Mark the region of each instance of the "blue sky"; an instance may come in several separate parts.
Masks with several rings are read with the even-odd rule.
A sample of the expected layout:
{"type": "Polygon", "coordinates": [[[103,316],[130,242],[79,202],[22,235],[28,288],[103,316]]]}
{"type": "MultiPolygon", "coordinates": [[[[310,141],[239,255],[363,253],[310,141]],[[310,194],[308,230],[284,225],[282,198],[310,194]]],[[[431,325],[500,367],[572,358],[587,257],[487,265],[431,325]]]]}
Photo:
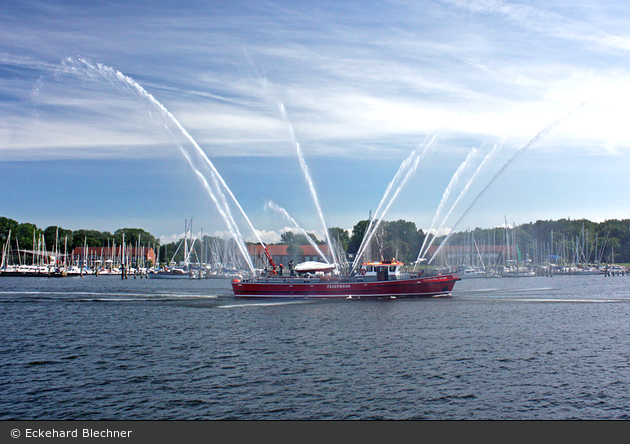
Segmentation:
{"type": "MultiPolygon", "coordinates": [[[[106,231],[135,226],[170,241],[184,232],[184,221],[193,218],[193,230],[212,234],[226,231],[226,221],[182,152],[200,148],[219,173],[264,242],[274,242],[292,224],[266,204],[270,201],[285,209],[302,228],[323,238],[323,225],[351,229],[355,223],[385,207],[384,220],[409,219],[425,231],[438,228],[459,230],[563,218],[601,220],[630,217],[627,193],[630,138],[627,121],[630,96],[630,5],[626,2],[491,1],[285,2],[84,1],[4,1],[0,9],[0,215],[22,222],[106,231]],[[299,146],[321,206],[322,223],[298,157],[299,146]],[[129,86],[134,82],[154,99],[154,103],[129,86]],[[180,131],[164,110],[185,130],[180,131]]],[[[247,225],[236,220],[244,238],[257,240],[247,225]]]]}

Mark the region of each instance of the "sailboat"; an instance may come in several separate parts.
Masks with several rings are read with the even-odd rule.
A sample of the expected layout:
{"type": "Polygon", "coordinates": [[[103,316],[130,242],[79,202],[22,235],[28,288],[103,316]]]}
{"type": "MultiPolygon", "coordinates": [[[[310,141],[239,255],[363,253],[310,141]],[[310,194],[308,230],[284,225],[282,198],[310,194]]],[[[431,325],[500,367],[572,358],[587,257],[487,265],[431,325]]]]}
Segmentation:
{"type": "Polygon", "coordinates": [[[190,257],[191,251],[193,251],[194,240],[192,237],[192,218],[189,225],[185,220],[185,233],[183,238],[173,256],[174,259],[182,245],[184,246],[184,259],[183,264],[178,265],[172,260],[169,265],[162,268],[158,268],[147,274],[147,277],[151,279],[190,279],[194,277],[190,265],[190,257]],[[191,245],[188,244],[189,238],[189,233],[192,241],[191,245]]]}

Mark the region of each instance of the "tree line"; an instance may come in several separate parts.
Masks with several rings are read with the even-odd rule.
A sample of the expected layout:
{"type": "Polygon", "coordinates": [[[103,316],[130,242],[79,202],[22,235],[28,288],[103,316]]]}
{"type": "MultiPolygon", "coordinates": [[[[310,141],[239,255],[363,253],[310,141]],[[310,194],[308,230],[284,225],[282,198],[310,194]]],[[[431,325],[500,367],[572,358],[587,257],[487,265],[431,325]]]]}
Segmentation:
{"type": "Polygon", "coordinates": [[[123,242],[123,236],[126,245],[137,246],[153,246],[159,244],[158,240],[151,234],[140,228],[126,228],[118,229],[113,233],[87,229],[71,230],[56,226],[52,226],[42,229],[31,223],[20,223],[10,218],[0,217],[0,241],[4,245],[9,237],[9,232],[11,237],[11,249],[18,248],[22,250],[33,250],[42,245],[48,251],[59,250],[62,254],[66,248],[69,254],[76,247],[81,247],[85,244],[91,247],[111,247],[115,245],[120,246],[123,242]]]}
{"type": "Polygon", "coordinates": [[[540,220],[511,227],[506,226],[487,229],[478,228],[462,232],[454,233],[449,240],[449,245],[468,245],[474,237],[475,241],[486,244],[500,245],[508,242],[517,246],[523,257],[531,257],[567,255],[574,258],[581,256],[584,261],[593,263],[597,262],[608,263],[630,263],[630,219],[613,219],[602,222],[594,222],[587,219],[575,219],[565,218],[557,220],[540,220]]]}
{"type": "MultiPolygon", "coordinates": [[[[509,233],[509,242],[517,244],[525,256],[534,257],[542,252],[559,252],[565,248],[585,248],[592,253],[591,258],[600,259],[605,262],[630,263],[630,219],[620,220],[613,219],[598,223],[583,219],[572,220],[568,218],[557,220],[540,220],[512,227],[479,228],[453,233],[449,238],[449,245],[466,245],[473,237],[477,243],[500,245],[505,242],[509,233]]],[[[61,253],[65,247],[68,252],[85,244],[91,247],[121,246],[124,239],[126,245],[152,247],[162,262],[183,260],[184,252],[179,241],[161,245],[156,237],[140,228],[121,228],[112,233],[85,229],[71,230],[56,226],[52,226],[42,229],[31,223],[20,223],[10,218],[0,217],[0,242],[4,245],[11,232],[11,250],[19,245],[19,249],[32,250],[43,240],[48,251],[52,251],[56,247],[61,253]]],[[[413,222],[404,220],[382,221],[372,241],[372,251],[375,259],[397,259],[406,262],[414,262],[427,234],[413,222]]],[[[337,227],[329,228],[329,236],[342,253],[352,257],[357,254],[371,220],[361,220],[355,224],[351,231],[337,227]]],[[[219,248],[226,241],[206,235],[202,240],[192,245],[197,258],[208,258],[208,252],[203,248],[219,248]]],[[[284,232],[278,245],[306,245],[310,242],[303,233],[284,232]]],[[[314,242],[321,245],[327,242],[319,239],[313,234],[308,234],[314,242]]],[[[434,240],[433,245],[439,245],[444,237],[434,240]]]]}

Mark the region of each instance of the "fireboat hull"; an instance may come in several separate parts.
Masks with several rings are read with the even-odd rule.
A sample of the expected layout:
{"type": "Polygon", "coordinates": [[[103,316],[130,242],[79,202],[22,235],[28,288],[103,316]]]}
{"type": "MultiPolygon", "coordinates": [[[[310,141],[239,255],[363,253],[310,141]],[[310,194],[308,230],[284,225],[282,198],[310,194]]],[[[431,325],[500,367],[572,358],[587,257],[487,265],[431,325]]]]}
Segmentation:
{"type": "Polygon", "coordinates": [[[380,281],[373,281],[330,279],[275,278],[248,280],[233,279],[232,287],[236,297],[251,298],[389,298],[416,297],[433,297],[449,295],[459,278],[456,273],[426,277],[380,281]]]}

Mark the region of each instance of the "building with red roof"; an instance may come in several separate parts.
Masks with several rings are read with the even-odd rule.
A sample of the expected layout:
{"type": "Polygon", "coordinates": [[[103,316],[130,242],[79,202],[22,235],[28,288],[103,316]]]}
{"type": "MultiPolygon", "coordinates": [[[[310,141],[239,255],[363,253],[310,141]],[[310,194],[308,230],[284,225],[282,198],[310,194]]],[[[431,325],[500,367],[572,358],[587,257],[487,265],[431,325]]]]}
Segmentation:
{"type": "Polygon", "coordinates": [[[87,260],[86,265],[90,267],[105,266],[109,260],[118,267],[122,263],[134,266],[139,265],[139,266],[148,267],[149,263],[154,265],[156,258],[155,251],[150,247],[125,247],[124,252],[124,262],[122,259],[123,247],[75,247],[72,252],[72,260],[77,263],[83,259],[87,260]]]}
{"type": "MultiPolygon", "coordinates": [[[[267,250],[272,258],[276,265],[281,265],[288,266],[289,261],[293,260],[295,264],[303,262],[312,261],[326,262],[314,246],[310,245],[266,245],[267,250]]],[[[261,244],[247,244],[249,254],[254,260],[256,266],[262,268],[268,264],[265,252],[261,244]]],[[[326,257],[330,261],[328,245],[317,245],[319,249],[326,257]]]]}

